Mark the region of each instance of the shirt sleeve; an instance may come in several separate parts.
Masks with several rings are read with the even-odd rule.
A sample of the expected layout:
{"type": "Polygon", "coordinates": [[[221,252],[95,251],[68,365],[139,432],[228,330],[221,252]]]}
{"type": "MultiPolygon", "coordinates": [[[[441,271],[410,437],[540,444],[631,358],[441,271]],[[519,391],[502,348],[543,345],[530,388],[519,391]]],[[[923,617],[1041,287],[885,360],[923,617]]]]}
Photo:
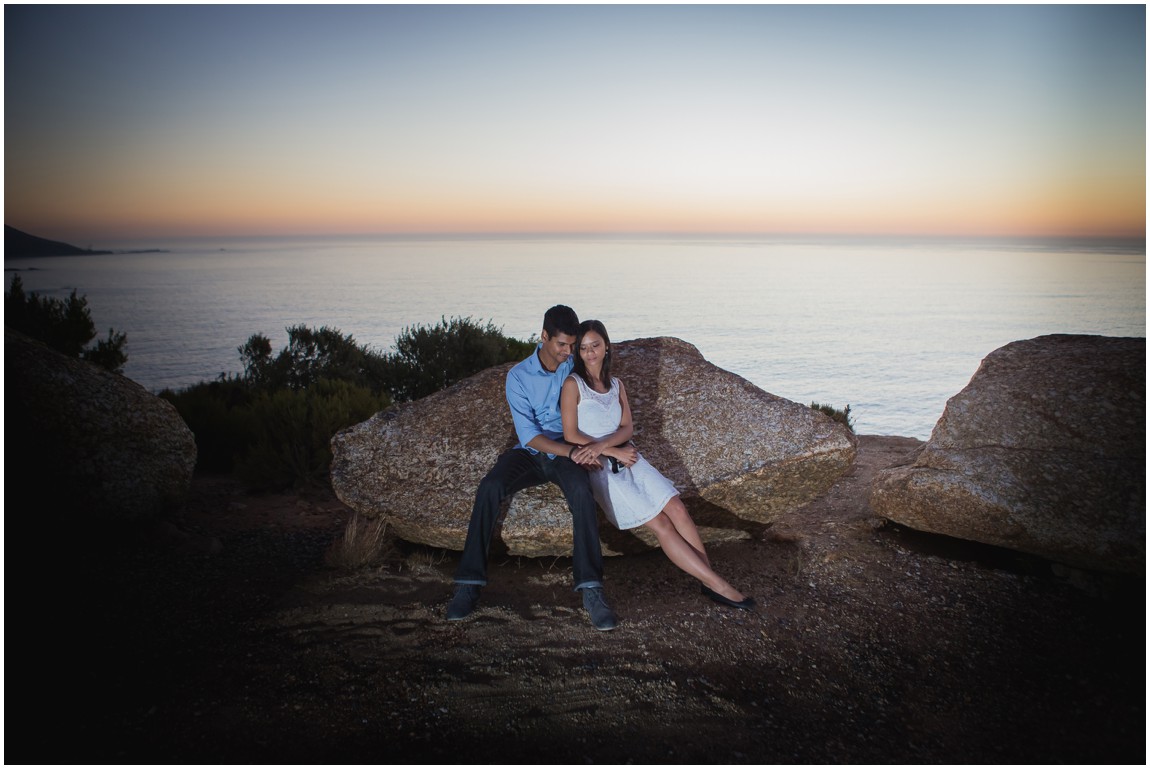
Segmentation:
{"type": "Polygon", "coordinates": [[[537,436],[543,434],[536,417],[535,412],[527,393],[527,389],[522,381],[513,374],[515,373],[510,371],[506,381],[506,396],[520,446],[536,452],[526,445],[537,436]]]}

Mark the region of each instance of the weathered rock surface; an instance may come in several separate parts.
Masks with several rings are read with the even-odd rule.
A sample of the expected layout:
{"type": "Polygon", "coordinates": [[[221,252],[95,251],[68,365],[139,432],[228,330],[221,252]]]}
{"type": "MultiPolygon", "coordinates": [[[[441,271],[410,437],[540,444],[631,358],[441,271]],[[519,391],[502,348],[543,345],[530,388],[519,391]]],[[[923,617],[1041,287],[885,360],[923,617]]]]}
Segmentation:
{"type": "Polygon", "coordinates": [[[916,529],[1014,549],[1083,568],[1134,573],[1145,571],[1145,339],[1073,335],[1050,335],[1008,344],[987,356],[965,389],[950,399],[929,440],[911,463],[881,472],[872,486],[870,505],[879,515],[916,529]]]}
{"type": "MultiPolygon", "coordinates": [[[[670,337],[615,343],[615,374],[625,382],[636,422],[635,443],[652,464],[674,482],[708,542],[738,536],[738,531],[760,527],[820,496],[850,467],[856,454],[857,439],[842,426],[821,413],[762,391],[742,378],[708,363],[693,345],[670,337]]],[[[361,514],[387,517],[398,536],[411,541],[457,550],[463,547],[476,488],[499,454],[516,443],[503,391],[509,364],[484,371],[446,390],[412,403],[399,405],[333,437],[332,485],[341,500],[361,514]]],[[[548,484],[518,493],[512,499],[499,536],[513,555],[569,555],[571,547],[570,515],[558,487],[548,484]]],[[[603,521],[600,528],[607,554],[646,545],[634,534],[620,534],[603,521]]]]}
{"type": "Polygon", "coordinates": [[[152,394],[137,383],[88,363],[65,356],[23,335],[5,329],[5,446],[8,489],[23,488],[40,504],[88,519],[97,517],[125,521],[157,517],[182,505],[189,491],[196,458],[195,438],[172,405],[152,394]]]}

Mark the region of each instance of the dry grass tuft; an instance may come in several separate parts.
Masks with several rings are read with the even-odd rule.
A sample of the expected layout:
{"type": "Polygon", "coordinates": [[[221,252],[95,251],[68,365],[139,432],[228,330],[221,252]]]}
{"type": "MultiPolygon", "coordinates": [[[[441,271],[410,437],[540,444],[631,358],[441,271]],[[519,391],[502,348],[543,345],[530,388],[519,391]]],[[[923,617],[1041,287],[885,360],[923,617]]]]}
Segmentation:
{"type": "Polygon", "coordinates": [[[440,573],[440,567],[448,558],[447,552],[441,549],[424,546],[415,549],[405,558],[404,563],[412,573],[440,573]]]}
{"type": "Polygon", "coordinates": [[[373,564],[390,556],[394,548],[394,541],[387,537],[387,522],[381,518],[364,520],[357,512],[349,520],[342,536],[332,542],[325,554],[324,561],[330,567],[348,570],[355,570],[373,564]]]}
{"type": "Polygon", "coordinates": [[[762,541],[784,544],[795,544],[802,543],[805,538],[799,533],[792,530],[787,530],[770,528],[763,534],[762,541]]]}

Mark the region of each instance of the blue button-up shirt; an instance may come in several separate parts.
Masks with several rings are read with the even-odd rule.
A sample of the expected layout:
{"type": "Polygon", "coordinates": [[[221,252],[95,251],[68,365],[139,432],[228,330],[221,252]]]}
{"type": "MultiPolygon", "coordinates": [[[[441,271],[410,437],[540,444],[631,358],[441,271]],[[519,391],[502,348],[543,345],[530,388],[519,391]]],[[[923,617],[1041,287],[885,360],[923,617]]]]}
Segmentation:
{"type": "Polygon", "coordinates": [[[506,396],[519,442],[515,448],[524,448],[533,453],[540,453],[526,445],[540,434],[555,440],[563,440],[563,430],[559,399],[562,385],[574,366],[574,355],[560,364],[555,372],[549,372],[543,367],[538,354],[541,344],[532,355],[515,366],[508,372],[506,383],[506,396]]]}

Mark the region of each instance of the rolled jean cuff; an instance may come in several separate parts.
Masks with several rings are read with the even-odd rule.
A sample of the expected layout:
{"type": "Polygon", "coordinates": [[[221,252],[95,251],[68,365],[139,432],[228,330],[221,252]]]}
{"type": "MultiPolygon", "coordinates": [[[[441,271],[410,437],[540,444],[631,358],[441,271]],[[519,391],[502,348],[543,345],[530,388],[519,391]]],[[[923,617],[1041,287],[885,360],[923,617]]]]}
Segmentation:
{"type": "Polygon", "coordinates": [[[486,580],[462,579],[455,579],[453,583],[460,585],[467,585],[484,586],[487,584],[486,580]]]}
{"type": "Polygon", "coordinates": [[[603,584],[601,581],[593,580],[592,581],[588,581],[577,584],[574,588],[575,591],[579,591],[584,589],[597,588],[602,588],[603,584]]]}

